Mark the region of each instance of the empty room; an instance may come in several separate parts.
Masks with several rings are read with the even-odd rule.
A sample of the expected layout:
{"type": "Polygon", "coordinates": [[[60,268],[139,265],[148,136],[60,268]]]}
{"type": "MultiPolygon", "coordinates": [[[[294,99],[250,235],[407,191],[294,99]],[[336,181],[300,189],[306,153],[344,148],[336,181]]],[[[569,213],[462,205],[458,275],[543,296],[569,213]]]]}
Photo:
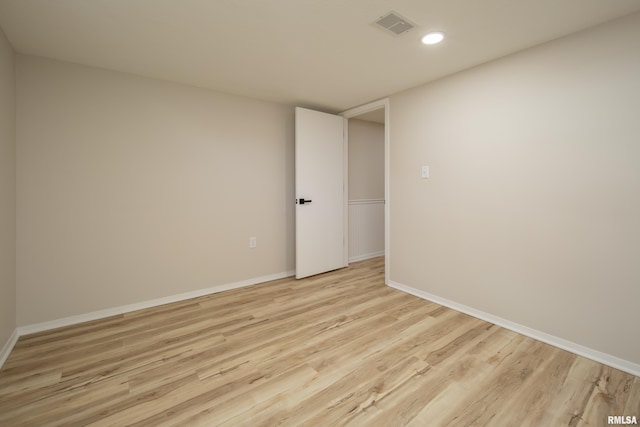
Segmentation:
{"type": "Polygon", "coordinates": [[[597,426],[638,424],[640,409],[640,2],[636,0],[460,0],[0,0],[0,426],[194,426],[597,426]]]}

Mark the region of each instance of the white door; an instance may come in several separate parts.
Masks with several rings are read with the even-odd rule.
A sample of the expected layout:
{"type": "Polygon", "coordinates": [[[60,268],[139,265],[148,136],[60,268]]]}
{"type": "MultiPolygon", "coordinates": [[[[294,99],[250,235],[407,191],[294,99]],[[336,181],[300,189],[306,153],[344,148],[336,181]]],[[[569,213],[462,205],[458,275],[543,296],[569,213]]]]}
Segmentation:
{"type": "Polygon", "coordinates": [[[343,128],[344,122],[343,117],[301,108],[295,108],[295,149],[296,237],[296,278],[301,278],[345,267],[344,236],[344,140],[343,128]]]}

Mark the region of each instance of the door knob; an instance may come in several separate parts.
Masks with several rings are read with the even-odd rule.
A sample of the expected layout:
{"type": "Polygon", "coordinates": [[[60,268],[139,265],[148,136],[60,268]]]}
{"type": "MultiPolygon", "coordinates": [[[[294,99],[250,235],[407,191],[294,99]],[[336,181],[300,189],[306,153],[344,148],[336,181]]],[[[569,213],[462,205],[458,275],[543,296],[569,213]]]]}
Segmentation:
{"type": "Polygon", "coordinates": [[[303,199],[305,198],[300,198],[299,200],[299,204],[303,205],[303,204],[307,203],[311,203],[313,201],[309,199],[310,200],[303,199]]]}

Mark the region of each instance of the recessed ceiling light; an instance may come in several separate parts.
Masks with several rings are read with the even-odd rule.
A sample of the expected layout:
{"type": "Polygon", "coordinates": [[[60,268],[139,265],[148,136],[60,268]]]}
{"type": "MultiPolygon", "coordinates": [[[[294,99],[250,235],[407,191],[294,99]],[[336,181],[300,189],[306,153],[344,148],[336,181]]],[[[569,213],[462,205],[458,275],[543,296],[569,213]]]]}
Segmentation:
{"type": "Polygon", "coordinates": [[[421,39],[421,40],[423,44],[427,44],[428,45],[440,43],[444,38],[444,34],[441,32],[431,32],[427,34],[421,39]]]}

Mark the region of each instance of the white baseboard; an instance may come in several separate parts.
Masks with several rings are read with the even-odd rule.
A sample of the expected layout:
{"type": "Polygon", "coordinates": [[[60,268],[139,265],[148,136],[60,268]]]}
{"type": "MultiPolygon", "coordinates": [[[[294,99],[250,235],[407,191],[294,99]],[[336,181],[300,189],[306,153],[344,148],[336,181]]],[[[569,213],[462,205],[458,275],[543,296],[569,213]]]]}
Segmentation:
{"type": "Polygon", "coordinates": [[[5,344],[0,352],[0,369],[2,368],[14,346],[19,338],[18,329],[16,328],[5,344]]]}
{"type": "Polygon", "coordinates": [[[380,251],[372,253],[351,257],[348,259],[349,263],[354,262],[363,261],[372,258],[383,256],[385,255],[385,251],[383,250],[384,251],[380,251]]]}
{"type": "Polygon", "coordinates": [[[291,271],[249,279],[190,292],[170,296],[122,306],[86,313],[46,322],[17,327],[17,337],[21,336],[49,330],[104,318],[134,311],[158,306],[225,291],[240,288],[292,276],[296,273],[292,271],[291,271]]]}
{"type": "Polygon", "coordinates": [[[456,302],[395,282],[390,281],[388,286],[421,298],[450,308],[497,325],[529,337],[595,361],[631,374],[636,376],[640,376],[640,365],[575,343],[516,323],[508,320],[456,302]]]}

